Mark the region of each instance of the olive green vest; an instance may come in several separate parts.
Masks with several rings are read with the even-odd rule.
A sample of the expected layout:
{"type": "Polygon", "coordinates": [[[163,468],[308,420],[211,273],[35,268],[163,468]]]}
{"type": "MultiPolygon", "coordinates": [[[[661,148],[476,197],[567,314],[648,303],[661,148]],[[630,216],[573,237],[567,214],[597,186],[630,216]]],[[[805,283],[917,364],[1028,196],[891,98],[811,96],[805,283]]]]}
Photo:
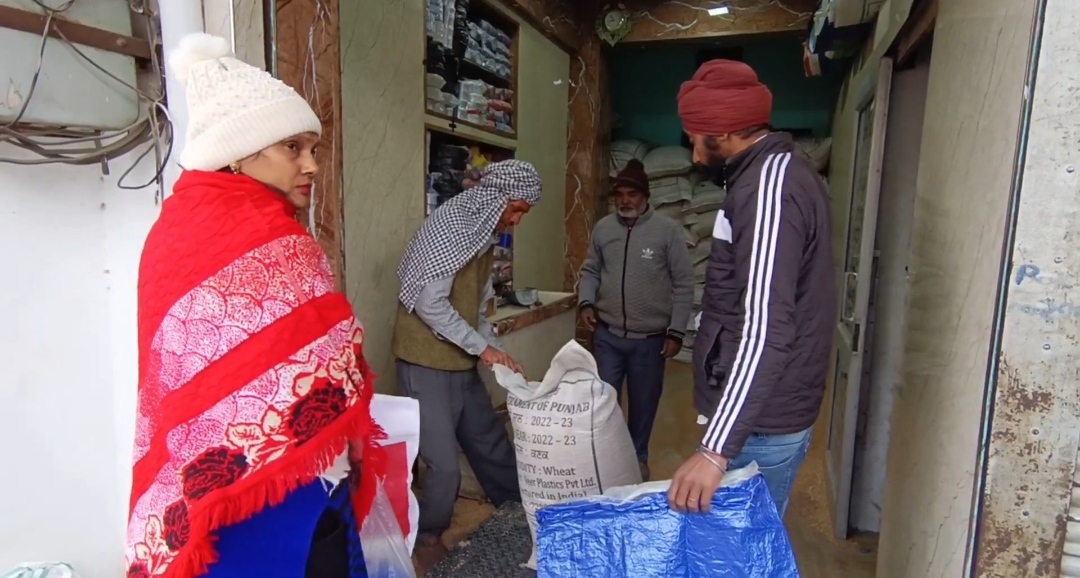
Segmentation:
{"type": "MultiPolygon", "coordinates": [[[[428,325],[414,312],[408,312],[399,300],[391,352],[400,360],[428,368],[449,371],[461,371],[476,368],[478,358],[469,354],[451,342],[440,339],[428,325]]],[[[462,318],[474,329],[478,327],[483,289],[492,275],[493,249],[471,260],[455,275],[449,299],[450,303],[462,318]]]]}

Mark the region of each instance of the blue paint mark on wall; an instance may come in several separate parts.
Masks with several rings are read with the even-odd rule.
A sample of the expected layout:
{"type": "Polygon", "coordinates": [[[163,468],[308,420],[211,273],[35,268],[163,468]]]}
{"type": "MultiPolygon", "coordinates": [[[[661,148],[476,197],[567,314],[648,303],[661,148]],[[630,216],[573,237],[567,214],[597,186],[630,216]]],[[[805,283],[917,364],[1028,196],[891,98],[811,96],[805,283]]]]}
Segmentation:
{"type": "Polygon", "coordinates": [[[1037,282],[1039,281],[1040,268],[1038,266],[1031,264],[1023,264],[1018,267],[1016,272],[1015,279],[1016,285],[1020,285],[1026,278],[1037,282]]]}
{"type": "Polygon", "coordinates": [[[1073,318],[1080,317],[1080,306],[1071,303],[1063,302],[1058,302],[1050,298],[1046,298],[1039,301],[1037,305],[1029,304],[1020,305],[1019,308],[1025,314],[1039,317],[1048,322],[1060,317],[1073,318]]]}

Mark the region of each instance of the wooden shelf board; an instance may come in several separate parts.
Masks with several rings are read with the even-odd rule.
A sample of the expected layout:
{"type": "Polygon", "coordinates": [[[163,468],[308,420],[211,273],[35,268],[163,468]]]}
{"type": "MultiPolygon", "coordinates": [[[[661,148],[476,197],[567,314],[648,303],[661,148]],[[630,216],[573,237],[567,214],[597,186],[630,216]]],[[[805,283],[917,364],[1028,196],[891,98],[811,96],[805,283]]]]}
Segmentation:
{"type": "Polygon", "coordinates": [[[425,123],[430,129],[467,139],[475,140],[482,143],[510,150],[516,150],[517,144],[516,135],[495,130],[446,115],[428,110],[425,114],[425,123]]]}

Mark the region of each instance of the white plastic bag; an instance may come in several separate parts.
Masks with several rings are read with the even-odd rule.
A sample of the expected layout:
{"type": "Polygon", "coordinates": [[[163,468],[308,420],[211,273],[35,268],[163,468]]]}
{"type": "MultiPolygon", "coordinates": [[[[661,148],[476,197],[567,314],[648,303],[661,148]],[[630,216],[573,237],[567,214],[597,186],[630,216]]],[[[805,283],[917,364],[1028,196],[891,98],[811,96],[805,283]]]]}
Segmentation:
{"type": "MultiPolygon", "coordinates": [[[[542,382],[527,382],[523,376],[499,365],[494,366],[496,381],[509,392],[507,406],[512,422],[522,501],[535,543],[537,525],[535,515],[538,509],[561,501],[585,498],[600,494],[609,487],[640,484],[641,474],[634,448],[613,388],[599,378],[596,362],[590,353],[575,341],[570,341],[555,356],[542,382]]],[[[527,566],[536,569],[535,547],[527,566]]]]}
{"type": "MultiPolygon", "coordinates": [[[[634,485],[614,487],[605,490],[598,500],[608,500],[621,503],[631,501],[644,495],[667,491],[670,487],[672,480],[660,480],[634,485]]],[[[759,468],[756,462],[751,462],[748,466],[727,472],[722,481],[720,487],[731,487],[742,483],[756,476],[759,472],[759,468]]]]}
{"type": "Polygon", "coordinates": [[[79,578],[79,575],[75,571],[71,565],[61,562],[36,562],[21,564],[2,576],[2,578],[79,578]]]}
{"type": "Polygon", "coordinates": [[[406,536],[409,552],[413,550],[418,530],[419,508],[418,502],[412,490],[413,476],[413,465],[417,459],[419,440],[419,404],[417,400],[406,397],[374,394],[370,409],[373,420],[383,429],[387,437],[379,442],[387,453],[388,467],[387,477],[383,481],[383,488],[397,516],[398,525],[406,536]]]}
{"type": "Polygon", "coordinates": [[[368,575],[372,578],[416,578],[415,571],[411,559],[410,548],[397,521],[397,517],[380,480],[376,485],[376,496],[360,532],[360,536],[368,575]]]}

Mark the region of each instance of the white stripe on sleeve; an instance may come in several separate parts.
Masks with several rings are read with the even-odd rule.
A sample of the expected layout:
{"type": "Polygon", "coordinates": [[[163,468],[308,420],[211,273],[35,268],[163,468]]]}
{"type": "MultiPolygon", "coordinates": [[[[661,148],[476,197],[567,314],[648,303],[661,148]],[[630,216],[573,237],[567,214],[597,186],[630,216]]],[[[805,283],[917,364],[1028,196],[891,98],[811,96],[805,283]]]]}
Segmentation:
{"type": "Polygon", "coordinates": [[[768,156],[764,164],[760,175],[751,260],[745,302],[745,319],[742,336],[728,383],[716,412],[707,430],[703,443],[710,450],[720,452],[727,441],[737,421],[755,377],[758,364],[764,350],[769,319],[769,301],[780,221],[782,187],[791,153],[768,156]]]}

